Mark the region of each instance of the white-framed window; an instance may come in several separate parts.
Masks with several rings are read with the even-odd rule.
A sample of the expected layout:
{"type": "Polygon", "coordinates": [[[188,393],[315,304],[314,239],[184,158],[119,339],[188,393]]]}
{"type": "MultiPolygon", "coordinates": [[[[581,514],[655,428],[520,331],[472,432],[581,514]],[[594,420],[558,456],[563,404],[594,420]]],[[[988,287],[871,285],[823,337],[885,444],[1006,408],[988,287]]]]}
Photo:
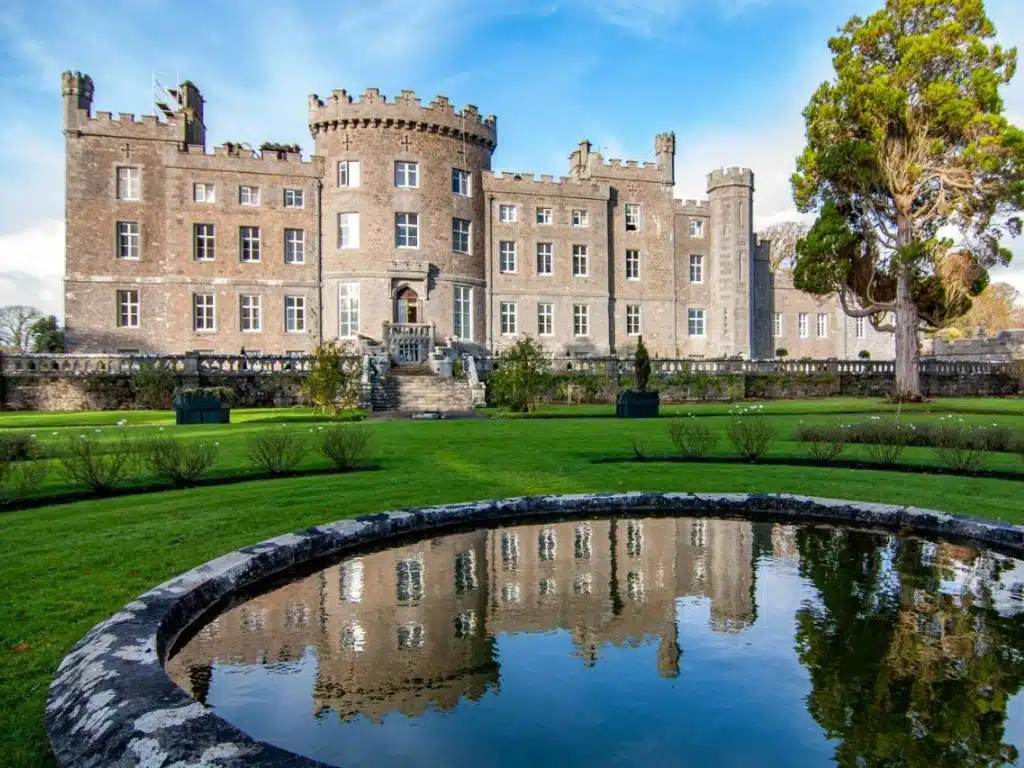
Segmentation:
{"type": "Polygon", "coordinates": [[[809,335],[809,317],[807,313],[798,313],[798,326],[800,338],[807,338],[809,335]]]}
{"type": "Polygon", "coordinates": [[[211,332],[216,330],[215,294],[209,293],[193,294],[193,323],[194,331],[199,332],[211,332]]]}
{"type": "Polygon", "coordinates": [[[352,620],[347,622],[342,626],[339,639],[339,644],[341,648],[359,655],[365,650],[366,644],[366,632],[363,626],[357,620],[352,620]]]}
{"type": "Polygon", "coordinates": [[[470,637],[475,635],[477,630],[477,616],[475,610],[466,610],[456,615],[455,622],[455,638],[460,639],[470,637]]]}
{"type": "Polygon", "coordinates": [[[215,259],[215,225],[211,223],[196,223],[193,225],[194,241],[194,256],[195,260],[207,260],[211,261],[215,259]]]}
{"type": "Polygon", "coordinates": [[[304,264],[304,230],[300,229],[284,229],[284,260],[286,264],[304,264]]]}
{"type": "Polygon", "coordinates": [[[693,238],[704,238],[704,221],[699,219],[689,219],[689,236],[693,238]]]}
{"type": "Polygon", "coordinates": [[[587,210],[581,209],[573,209],[571,215],[571,225],[578,228],[589,226],[589,214],[587,210]]]}
{"type": "Polygon", "coordinates": [[[625,275],[627,280],[640,280],[640,254],[639,250],[630,249],[625,251],[625,275]]]}
{"type": "Polygon", "coordinates": [[[780,313],[774,313],[773,315],[772,336],[776,338],[781,338],[783,335],[783,315],[780,313]]]}
{"type": "Polygon", "coordinates": [[[300,209],[304,208],[304,190],[300,189],[284,189],[284,208],[300,209]]]}
{"type": "Polygon", "coordinates": [[[285,296],[285,316],[286,332],[291,333],[300,333],[306,331],[305,314],[305,297],[301,296],[285,296]]]}
{"type": "Polygon", "coordinates": [[[471,175],[469,171],[453,168],[452,171],[452,193],[466,197],[472,197],[472,192],[471,175]]]}
{"type": "Polygon", "coordinates": [[[452,250],[459,253],[467,254],[471,254],[471,221],[457,218],[453,218],[452,223],[452,250]]]}
{"type": "Polygon", "coordinates": [[[461,285],[454,285],[453,332],[456,339],[463,341],[472,341],[472,312],[473,294],[471,286],[461,285]]]}
{"type": "Polygon", "coordinates": [[[584,277],[588,275],[588,246],[576,244],[572,246],[572,272],[573,276],[582,276],[584,277]]]}
{"type": "Polygon", "coordinates": [[[644,539],[643,522],[635,520],[630,520],[627,524],[627,529],[626,544],[627,556],[631,558],[638,558],[643,554],[644,539]]]}
{"type": "Polygon", "coordinates": [[[141,194],[141,169],[137,167],[117,167],[117,196],[119,200],[136,201],[140,200],[141,194]]]}
{"type": "Polygon", "coordinates": [[[517,332],[517,305],[513,302],[501,302],[499,307],[500,327],[500,333],[503,335],[515,335],[517,332]]]}
{"type": "Polygon", "coordinates": [[[139,291],[134,289],[118,290],[116,294],[117,306],[117,326],[125,328],[138,328],[140,320],[140,312],[139,291]]]}
{"type": "Polygon", "coordinates": [[[537,303],[537,311],[538,333],[541,336],[548,336],[553,335],[553,303],[537,303]]]}
{"type": "Polygon", "coordinates": [[[862,317],[856,318],[855,329],[857,339],[866,339],[866,318],[862,317]]]}
{"type": "Polygon", "coordinates": [[[701,337],[705,336],[705,309],[688,309],[688,336],[701,337]]]}
{"type": "Polygon", "coordinates": [[[517,250],[515,241],[500,241],[499,246],[499,273],[515,273],[517,270],[517,250]]]}
{"type": "Polygon", "coordinates": [[[724,338],[728,335],[728,308],[723,306],[722,321],[722,326],[721,333],[724,338]]]}
{"type": "Polygon", "coordinates": [[[256,226],[241,226],[239,230],[240,252],[240,261],[245,262],[259,262],[261,257],[260,228],[256,226]]]}
{"type": "Polygon", "coordinates": [[[361,165],[359,160],[343,160],[338,163],[338,186],[343,187],[352,188],[359,187],[361,182],[361,165]]]}
{"type": "Polygon", "coordinates": [[[548,225],[552,224],[553,218],[553,213],[551,208],[542,208],[540,207],[536,209],[536,223],[540,225],[548,225]]]}
{"type": "Polygon", "coordinates": [[[211,183],[195,183],[193,186],[193,201],[197,203],[214,203],[216,200],[215,189],[215,185],[211,183]]]}
{"type": "Polygon", "coordinates": [[[817,337],[822,338],[827,337],[828,329],[828,315],[820,312],[817,316],[817,337]]]}
{"type": "Polygon", "coordinates": [[[419,221],[417,213],[396,213],[396,246],[399,248],[418,248],[418,237],[419,221]]]}
{"type": "Polygon", "coordinates": [[[502,586],[501,593],[501,598],[504,603],[519,603],[521,598],[521,588],[519,582],[513,582],[502,586]]]}
{"type": "Polygon", "coordinates": [[[574,537],[574,559],[590,559],[592,554],[592,527],[588,522],[575,526],[574,537]]]}
{"type": "Polygon", "coordinates": [[[140,257],[140,226],[138,222],[131,222],[119,221],[117,224],[117,258],[125,260],[138,260],[140,257]]]}
{"type": "Polygon", "coordinates": [[[547,242],[537,243],[537,275],[553,275],[553,243],[547,242]]]}
{"type": "Polygon", "coordinates": [[[641,226],[641,210],[639,204],[625,204],[625,231],[639,231],[641,226]]]}
{"type": "Polygon", "coordinates": [[[538,584],[538,588],[540,596],[554,596],[557,590],[556,581],[551,578],[541,578],[538,584]]]}
{"type": "Polygon", "coordinates": [[[454,562],[455,569],[454,590],[456,594],[461,594],[476,589],[478,585],[478,581],[476,569],[475,554],[474,550],[468,550],[456,554],[454,562]]]}
{"type": "Polygon", "coordinates": [[[399,188],[419,188],[418,162],[412,161],[395,161],[395,186],[399,188]]]}
{"type": "Polygon", "coordinates": [[[340,599],[345,602],[361,603],[364,590],[364,564],[362,558],[356,558],[343,562],[340,567],[340,599]]]}
{"type": "Polygon", "coordinates": [[[423,565],[423,559],[421,555],[401,559],[396,565],[396,594],[397,600],[403,602],[421,600],[424,592],[423,565]]]}
{"type": "Polygon", "coordinates": [[[256,186],[241,185],[239,188],[239,204],[245,206],[260,206],[260,188],[256,186]]]}
{"type": "Polygon", "coordinates": [[[626,305],[626,334],[629,336],[639,336],[641,333],[641,305],[626,305]]]}
{"type": "Polygon", "coordinates": [[[242,295],[240,298],[240,330],[244,332],[258,332],[262,330],[262,297],[258,295],[242,295]]]}
{"type": "Polygon", "coordinates": [[[557,533],[555,529],[550,527],[545,527],[538,532],[538,553],[540,560],[549,561],[554,560],[557,554],[557,533]]]}
{"type": "Polygon", "coordinates": [[[360,217],[359,213],[340,213],[338,216],[338,249],[356,249],[360,247],[360,217]]]}
{"type": "Polygon", "coordinates": [[[689,255],[689,281],[692,283],[703,283],[703,256],[694,254],[689,255]]]}
{"type": "Polygon", "coordinates": [[[516,223],[518,220],[518,211],[517,206],[509,204],[499,204],[499,223],[516,223]]]}
{"type": "Polygon", "coordinates": [[[339,319],[339,338],[354,338],[358,336],[360,325],[360,286],[358,282],[339,283],[338,315],[339,319]]]}
{"type": "Polygon", "coordinates": [[[501,543],[502,565],[504,570],[514,570],[518,568],[520,551],[518,533],[514,532],[503,532],[501,535],[501,543]]]}
{"type": "Polygon", "coordinates": [[[589,335],[589,305],[581,304],[573,304],[573,334],[577,337],[584,337],[589,335]]]}

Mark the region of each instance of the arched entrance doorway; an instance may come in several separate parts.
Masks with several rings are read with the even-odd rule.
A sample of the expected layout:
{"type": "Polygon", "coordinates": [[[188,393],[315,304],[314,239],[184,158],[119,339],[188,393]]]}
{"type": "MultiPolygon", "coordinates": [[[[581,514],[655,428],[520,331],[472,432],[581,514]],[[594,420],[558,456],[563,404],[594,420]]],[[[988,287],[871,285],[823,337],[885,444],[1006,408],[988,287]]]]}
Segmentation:
{"type": "Polygon", "coordinates": [[[404,286],[396,293],[395,310],[395,322],[401,324],[417,324],[421,322],[418,293],[409,286],[404,286]]]}

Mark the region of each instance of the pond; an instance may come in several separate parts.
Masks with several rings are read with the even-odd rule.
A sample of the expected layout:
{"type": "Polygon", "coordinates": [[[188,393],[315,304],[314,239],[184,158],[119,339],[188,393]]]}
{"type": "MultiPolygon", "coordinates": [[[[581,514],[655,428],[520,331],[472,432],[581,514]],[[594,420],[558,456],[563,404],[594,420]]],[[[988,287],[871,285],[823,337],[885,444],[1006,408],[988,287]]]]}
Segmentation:
{"type": "Polygon", "coordinates": [[[189,694],[253,737],[332,765],[520,766],[525,764],[771,766],[957,766],[1014,764],[1024,725],[1024,566],[1010,556],[953,543],[834,526],[683,517],[618,517],[510,525],[459,532],[356,555],[241,597],[196,630],[166,663],[171,678],[189,694]]]}

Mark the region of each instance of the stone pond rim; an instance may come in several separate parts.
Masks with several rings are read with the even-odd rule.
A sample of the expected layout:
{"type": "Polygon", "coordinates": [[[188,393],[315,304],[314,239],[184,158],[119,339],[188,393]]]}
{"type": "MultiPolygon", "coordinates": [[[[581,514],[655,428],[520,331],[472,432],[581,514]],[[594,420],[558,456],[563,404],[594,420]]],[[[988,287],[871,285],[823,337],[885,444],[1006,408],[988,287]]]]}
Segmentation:
{"type": "Polygon", "coordinates": [[[976,542],[1019,555],[1024,554],[1024,527],[916,508],[781,494],[632,493],[526,497],[381,513],[328,524],[281,536],[219,557],[150,590],[89,631],[63,660],[50,686],[46,709],[47,731],[58,765],[79,768],[91,766],[286,766],[293,768],[324,765],[252,738],[177,688],[163,669],[166,653],[190,624],[226,595],[306,562],[403,535],[433,532],[465,524],[488,524],[512,519],[621,514],[687,514],[697,516],[742,516],[753,521],[838,522],[976,542]]]}

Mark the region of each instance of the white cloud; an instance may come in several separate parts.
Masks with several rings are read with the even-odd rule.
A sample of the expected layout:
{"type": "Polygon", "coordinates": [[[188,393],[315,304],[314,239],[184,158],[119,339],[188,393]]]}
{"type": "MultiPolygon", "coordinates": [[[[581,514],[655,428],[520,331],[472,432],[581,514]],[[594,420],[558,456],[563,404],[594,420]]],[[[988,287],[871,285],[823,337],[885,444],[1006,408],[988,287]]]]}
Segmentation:
{"type": "Polygon", "coordinates": [[[62,287],[64,243],[64,224],[62,219],[51,219],[35,223],[16,232],[0,235],[0,306],[11,304],[24,304],[36,307],[45,313],[63,316],[63,291],[62,287]]]}

